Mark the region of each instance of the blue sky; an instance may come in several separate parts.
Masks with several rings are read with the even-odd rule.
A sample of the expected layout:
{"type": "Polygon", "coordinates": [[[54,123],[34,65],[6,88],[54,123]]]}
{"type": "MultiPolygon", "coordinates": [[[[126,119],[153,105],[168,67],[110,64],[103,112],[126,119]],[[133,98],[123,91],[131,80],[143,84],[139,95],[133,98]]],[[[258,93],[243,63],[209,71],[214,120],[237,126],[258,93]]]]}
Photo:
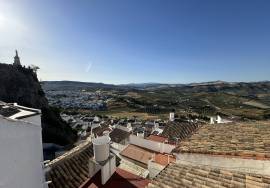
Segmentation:
{"type": "Polygon", "coordinates": [[[41,68],[38,74],[41,80],[75,80],[79,81],[113,83],[141,83],[145,82],[184,83],[219,80],[232,81],[249,81],[270,80],[270,1],[265,0],[178,0],[53,0],[0,0],[0,62],[12,63],[14,54],[14,49],[18,49],[22,63],[26,65],[35,64],[41,68]]]}

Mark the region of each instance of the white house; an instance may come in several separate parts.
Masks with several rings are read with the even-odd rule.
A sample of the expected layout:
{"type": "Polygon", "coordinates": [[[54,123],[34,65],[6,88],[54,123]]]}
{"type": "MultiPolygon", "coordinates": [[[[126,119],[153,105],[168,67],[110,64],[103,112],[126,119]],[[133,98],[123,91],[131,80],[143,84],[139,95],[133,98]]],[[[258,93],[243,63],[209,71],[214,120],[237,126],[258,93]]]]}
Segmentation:
{"type": "Polygon", "coordinates": [[[1,152],[0,159],[0,187],[11,188],[46,188],[47,186],[45,180],[43,166],[43,162],[41,126],[41,111],[36,109],[29,108],[17,105],[16,103],[10,104],[0,102],[0,146],[1,152]]]}
{"type": "Polygon", "coordinates": [[[225,119],[224,119],[220,117],[222,116],[218,115],[215,117],[210,117],[210,124],[217,124],[215,123],[220,124],[222,124],[231,123],[232,121],[225,119]]]}

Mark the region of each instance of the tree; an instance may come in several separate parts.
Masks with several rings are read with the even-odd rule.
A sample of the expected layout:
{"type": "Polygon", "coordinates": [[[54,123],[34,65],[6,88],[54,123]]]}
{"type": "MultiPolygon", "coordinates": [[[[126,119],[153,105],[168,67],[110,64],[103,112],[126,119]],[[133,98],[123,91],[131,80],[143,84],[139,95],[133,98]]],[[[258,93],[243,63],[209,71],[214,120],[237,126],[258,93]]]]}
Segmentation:
{"type": "Polygon", "coordinates": [[[38,66],[31,64],[30,67],[33,71],[35,74],[39,68],[40,69],[38,66]]]}

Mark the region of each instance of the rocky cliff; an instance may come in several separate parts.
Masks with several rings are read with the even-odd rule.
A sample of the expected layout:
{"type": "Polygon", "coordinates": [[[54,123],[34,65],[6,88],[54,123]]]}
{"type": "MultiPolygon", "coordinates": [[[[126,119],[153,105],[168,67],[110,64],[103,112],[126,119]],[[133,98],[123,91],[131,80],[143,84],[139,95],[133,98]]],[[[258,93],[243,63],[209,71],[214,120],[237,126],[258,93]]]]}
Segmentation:
{"type": "Polygon", "coordinates": [[[62,145],[71,144],[76,140],[76,133],[74,133],[72,129],[61,120],[58,110],[50,107],[36,75],[32,69],[19,66],[15,66],[8,64],[0,64],[0,100],[7,102],[16,102],[21,105],[27,106],[28,107],[37,108],[42,110],[42,128],[43,142],[50,142],[62,145]]]}

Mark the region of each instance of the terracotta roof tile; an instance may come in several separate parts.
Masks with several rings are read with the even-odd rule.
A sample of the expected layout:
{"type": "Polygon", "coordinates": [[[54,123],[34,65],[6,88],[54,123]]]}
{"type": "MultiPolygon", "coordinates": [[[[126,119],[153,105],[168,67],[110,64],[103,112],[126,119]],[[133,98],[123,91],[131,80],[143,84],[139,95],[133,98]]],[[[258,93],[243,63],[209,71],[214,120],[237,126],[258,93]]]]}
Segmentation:
{"type": "Polygon", "coordinates": [[[220,188],[227,187],[256,187],[261,188],[266,187],[270,187],[269,180],[270,182],[270,176],[264,176],[256,174],[245,174],[240,172],[232,171],[227,171],[219,169],[208,167],[203,167],[188,165],[190,166],[178,164],[171,164],[163,170],[147,187],[149,188],[178,187],[188,187],[197,188],[206,187],[216,187],[220,188]]]}
{"type": "Polygon", "coordinates": [[[162,132],[161,136],[165,137],[169,139],[169,141],[176,139],[177,137],[178,141],[180,141],[189,137],[202,125],[198,123],[184,122],[169,122],[165,127],[163,132],[162,132]]]}
{"type": "Polygon", "coordinates": [[[168,165],[169,164],[172,162],[176,162],[176,158],[172,156],[161,154],[157,153],[159,154],[155,154],[153,159],[154,161],[155,162],[164,166],[168,165]]]}
{"type": "Polygon", "coordinates": [[[144,164],[148,164],[148,162],[151,158],[152,160],[153,152],[150,151],[140,147],[130,144],[122,151],[119,153],[123,156],[131,159],[142,163],[144,164]]]}
{"type": "Polygon", "coordinates": [[[270,121],[261,121],[257,122],[249,122],[225,124],[205,125],[189,138],[180,143],[180,146],[173,152],[203,153],[201,154],[221,155],[226,156],[246,158],[250,158],[260,160],[270,159],[270,121]]]}
{"type": "Polygon", "coordinates": [[[130,134],[129,132],[116,128],[110,133],[110,137],[113,142],[119,143],[124,140],[128,138],[130,134]]]}
{"type": "Polygon", "coordinates": [[[163,142],[168,141],[168,138],[162,136],[154,135],[150,135],[151,136],[147,137],[148,140],[157,141],[155,142],[165,143],[163,142]]]}
{"type": "Polygon", "coordinates": [[[133,145],[130,144],[120,153],[121,155],[130,159],[137,161],[146,165],[147,165],[149,160],[152,160],[157,163],[161,165],[165,166],[172,162],[175,162],[176,160],[173,156],[169,156],[169,161],[168,159],[168,155],[157,153],[153,151],[146,149],[133,145]]]}
{"type": "Polygon", "coordinates": [[[48,181],[52,181],[53,182],[49,184],[49,188],[76,188],[78,187],[87,179],[88,175],[88,164],[89,160],[93,157],[93,147],[91,143],[85,145],[81,148],[72,152],[68,155],[58,160],[55,160],[47,166],[51,169],[46,173],[46,178],[48,181]]]}

